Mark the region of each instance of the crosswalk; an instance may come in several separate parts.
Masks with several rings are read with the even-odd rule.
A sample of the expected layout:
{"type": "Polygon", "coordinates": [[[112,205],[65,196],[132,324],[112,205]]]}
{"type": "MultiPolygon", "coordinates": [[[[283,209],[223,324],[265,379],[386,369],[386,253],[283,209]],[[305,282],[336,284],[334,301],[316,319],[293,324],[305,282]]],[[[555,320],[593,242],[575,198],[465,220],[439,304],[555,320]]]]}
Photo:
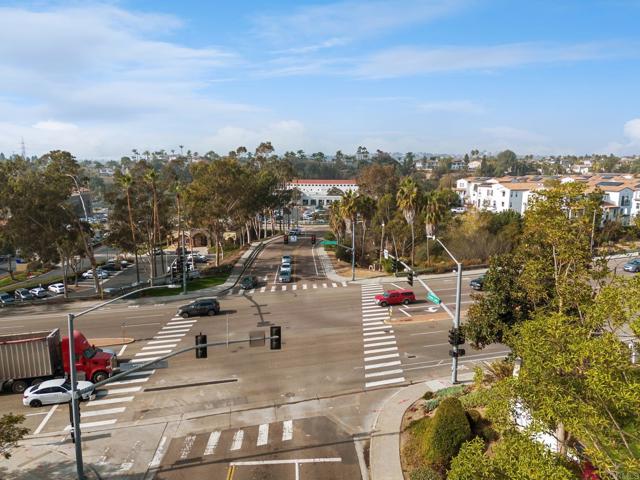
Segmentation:
{"type": "MultiPolygon", "coordinates": [[[[125,412],[126,408],[134,399],[136,394],[142,391],[145,383],[154,375],[155,369],[146,369],[130,373],[125,380],[116,381],[109,383],[97,391],[93,399],[81,405],[81,429],[88,429],[116,424],[118,420],[117,416],[125,412]]],[[[141,349],[129,362],[135,365],[155,360],[164,355],[171,353],[179,344],[182,339],[198,320],[196,319],[185,319],[175,316],[163,326],[151,340],[147,341],[141,349]]],[[[64,430],[69,431],[71,426],[67,426],[64,430]]]]}
{"type": "Polygon", "coordinates": [[[363,285],[361,294],[362,300],[362,315],[363,331],[365,388],[372,388],[381,386],[401,383],[405,381],[393,327],[384,322],[390,318],[388,309],[377,306],[375,302],[375,295],[383,293],[383,288],[379,285],[363,285]]]}
{"type": "Polygon", "coordinates": [[[210,459],[222,459],[230,455],[262,453],[291,445],[294,438],[294,420],[285,420],[280,422],[267,423],[240,428],[214,431],[188,435],[182,438],[175,439],[171,442],[172,448],[168,448],[166,436],[162,438],[149,466],[150,469],[158,468],[161,464],[170,464],[195,458],[210,459]]]}
{"type": "Polygon", "coordinates": [[[320,290],[334,288],[343,288],[348,287],[348,283],[345,281],[323,281],[315,283],[303,283],[277,284],[267,285],[249,290],[245,290],[240,288],[229,289],[224,295],[229,296],[251,296],[255,294],[294,292],[302,290],[320,290]]]}

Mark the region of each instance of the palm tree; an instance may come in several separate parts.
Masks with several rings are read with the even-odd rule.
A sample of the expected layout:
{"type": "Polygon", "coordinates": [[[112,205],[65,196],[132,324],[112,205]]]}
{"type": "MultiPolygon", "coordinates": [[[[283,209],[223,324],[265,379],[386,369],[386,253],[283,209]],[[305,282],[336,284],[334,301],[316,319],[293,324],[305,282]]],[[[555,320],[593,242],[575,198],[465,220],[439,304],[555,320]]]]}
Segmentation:
{"type": "MultiPolygon", "coordinates": [[[[356,218],[358,210],[358,194],[352,190],[348,190],[342,197],[340,204],[340,214],[347,224],[347,230],[351,232],[352,236],[355,235],[356,223],[356,218]]],[[[354,241],[352,254],[355,259],[355,243],[354,241]]]]}
{"type": "Polygon", "coordinates": [[[330,227],[333,232],[340,243],[341,242],[346,230],[344,219],[342,216],[342,208],[341,201],[334,201],[329,207],[329,221],[330,227]]]}
{"type": "Polygon", "coordinates": [[[150,185],[152,192],[152,203],[153,213],[152,228],[153,226],[152,235],[152,241],[153,247],[149,253],[151,258],[152,282],[156,275],[155,247],[157,247],[159,235],[159,217],[158,212],[157,189],[158,174],[154,168],[150,168],[145,175],[145,181],[150,185]]]}
{"type": "Polygon", "coordinates": [[[366,247],[366,243],[367,221],[371,221],[376,212],[376,201],[371,197],[364,195],[358,195],[358,212],[361,216],[362,220],[362,231],[361,262],[362,264],[365,257],[366,247]]]}
{"type": "Polygon", "coordinates": [[[138,283],[140,282],[139,267],[138,261],[137,246],[134,223],[133,224],[133,219],[131,203],[131,188],[133,184],[133,178],[131,174],[127,173],[119,177],[119,183],[125,190],[127,201],[128,215],[132,238],[135,261],[136,269],[136,278],[138,283]]]}
{"type": "Polygon", "coordinates": [[[429,246],[429,236],[436,236],[438,224],[443,220],[446,209],[446,205],[439,191],[433,191],[425,194],[424,201],[425,225],[425,230],[427,237],[427,263],[430,263],[429,246]]]}
{"type": "Polygon", "coordinates": [[[396,197],[399,208],[401,209],[407,223],[411,229],[411,235],[412,239],[411,244],[411,266],[414,267],[415,239],[414,225],[419,195],[418,186],[411,177],[406,177],[401,183],[396,197]]]}

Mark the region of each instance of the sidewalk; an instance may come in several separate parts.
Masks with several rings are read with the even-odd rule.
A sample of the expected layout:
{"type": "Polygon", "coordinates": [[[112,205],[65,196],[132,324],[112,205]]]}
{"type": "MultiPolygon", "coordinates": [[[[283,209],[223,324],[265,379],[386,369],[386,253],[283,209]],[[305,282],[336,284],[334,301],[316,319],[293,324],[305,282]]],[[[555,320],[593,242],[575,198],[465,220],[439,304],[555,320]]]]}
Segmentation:
{"type": "MultiPolygon", "coordinates": [[[[404,480],[400,458],[400,430],[403,416],[406,410],[427,391],[436,391],[451,386],[450,377],[441,377],[443,378],[417,383],[400,389],[388,399],[380,410],[373,426],[369,455],[370,465],[370,480],[404,480]]],[[[473,372],[463,374],[458,377],[461,382],[470,381],[473,377],[473,372]]]]}

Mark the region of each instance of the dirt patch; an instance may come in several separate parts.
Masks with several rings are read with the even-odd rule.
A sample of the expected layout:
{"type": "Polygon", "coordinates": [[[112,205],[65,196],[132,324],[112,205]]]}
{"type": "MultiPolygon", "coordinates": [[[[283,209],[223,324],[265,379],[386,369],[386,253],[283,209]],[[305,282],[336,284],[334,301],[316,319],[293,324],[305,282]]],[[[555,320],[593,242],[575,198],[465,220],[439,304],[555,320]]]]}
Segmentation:
{"type": "Polygon", "coordinates": [[[434,321],[445,320],[450,318],[446,312],[439,312],[434,314],[416,315],[409,317],[400,317],[384,321],[385,323],[393,325],[398,325],[420,323],[426,323],[434,321]]]}
{"type": "MultiPolygon", "coordinates": [[[[335,252],[331,251],[325,251],[330,259],[336,274],[341,276],[350,278],[352,274],[351,265],[349,262],[345,262],[336,258],[335,256],[335,252]]],[[[368,278],[374,278],[387,276],[388,274],[383,271],[374,271],[356,266],[355,271],[357,279],[368,278]]]]}

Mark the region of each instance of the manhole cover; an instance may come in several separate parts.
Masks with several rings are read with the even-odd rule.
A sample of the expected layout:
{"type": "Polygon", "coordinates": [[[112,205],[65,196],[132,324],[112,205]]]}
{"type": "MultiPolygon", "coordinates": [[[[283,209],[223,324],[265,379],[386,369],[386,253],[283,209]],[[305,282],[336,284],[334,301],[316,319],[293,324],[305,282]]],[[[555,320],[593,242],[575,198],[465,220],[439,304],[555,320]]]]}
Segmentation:
{"type": "Polygon", "coordinates": [[[282,395],[283,396],[287,398],[291,398],[295,397],[295,393],[291,392],[288,392],[282,395]]]}

